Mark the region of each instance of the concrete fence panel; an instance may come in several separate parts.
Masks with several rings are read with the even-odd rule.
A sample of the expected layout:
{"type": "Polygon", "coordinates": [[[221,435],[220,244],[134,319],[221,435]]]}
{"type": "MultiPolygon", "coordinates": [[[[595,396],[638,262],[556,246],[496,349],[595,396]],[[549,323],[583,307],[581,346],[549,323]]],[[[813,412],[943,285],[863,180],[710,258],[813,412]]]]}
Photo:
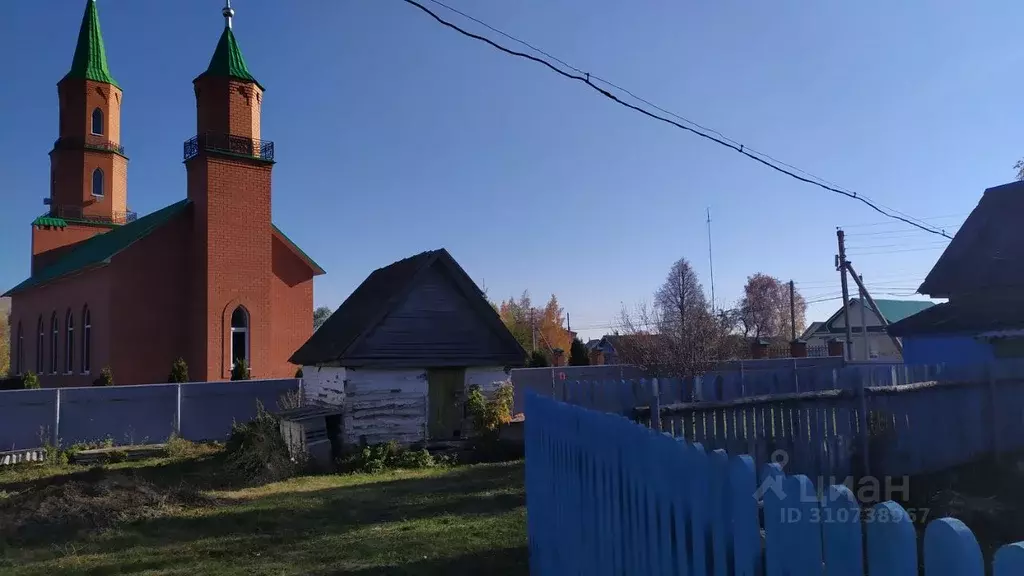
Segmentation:
{"type": "Polygon", "coordinates": [[[0,393],[0,452],[38,447],[52,437],[52,429],[56,413],[56,389],[40,389],[38,390],[13,390],[0,393]]]}
{"type": "Polygon", "coordinates": [[[161,385],[66,388],[60,390],[60,418],[57,426],[61,445],[66,447],[76,443],[101,441],[110,438],[117,445],[159,443],[165,441],[173,430],[177,408],[177,386],[173,384],[161,385]]]}
{"type": "Polygon", "coordinates": [[[181,434],[184,438],[195,441],[208,440],[224,440],[230,435],[231,427],[234,422],[245,422],[250,420],[257,414],[257,401],[261,402],[268,411],[275,412],[279,409],[278,404],[280,397],[289,392],[299,390],[300,379],[281,379],[238,382],[218,382],[185,384],[181,386],[181,434]]]}

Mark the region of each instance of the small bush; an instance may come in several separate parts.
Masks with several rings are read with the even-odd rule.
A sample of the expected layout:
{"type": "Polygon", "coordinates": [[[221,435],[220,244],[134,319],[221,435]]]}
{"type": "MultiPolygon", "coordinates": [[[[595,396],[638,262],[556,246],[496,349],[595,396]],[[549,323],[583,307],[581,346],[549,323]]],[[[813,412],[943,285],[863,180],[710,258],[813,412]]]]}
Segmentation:
{"type": "Polygon", "coordinates": [[[195,443],[181,437],[175,433],[168,439],[165,445],[167,455],[172,458],[188,458],[194,455],[198,449],[195,443]]]}
{"type": "Polygon", "coordinates": [[[235,363],[231,373],[231,381],[242,381],[250,379],[250,368],[247,360],[243,359],[238,359],[235,363]]]}
{"type": "Polygon", "coordinates": [[[466,407],[470,417],[473,429],[477,435],[491,435],[496,436],[498,429],[503,425],[511,421],[513,403],[514,399],[514,389],[510,383],[504,383],[499,386],[490,399],[485,397],[479,385],[471,386],[467,400],[466,407]]]}
{"type": "Polygon", "coordinates": [[[413,450],[404,447],[393,441],[363,447],[360,451],[353,454],[341,463],[342,471],[375,474],[394,469],[412,469],[429,468],[439,465],[434,457],[425,449],[413,450]]]}
{"type": "Polygon", "coordinates": [[[229,470],[240,479],[254,483],[265,483],[284,479],[294,475],[306,464],[292,459],[280,431],[279,419],[265,410],[264,406],[257,402],[257,416],[251,421],[241,424],[235,423],[226,445],[226,463],[229,470]]]}
{"type": "Polygon", "coordinates": [[[35,373],[31,372],[26,372],[22,377],[22,387],[25,389],[40,389],[40,382],[38,377],[35,373]]]}
{"type": "Polygon", "coordinates": [[[550,367],[551,363],[547,356],[542,352],[538,350],[532,352],[528,359],[527,367],[550,367]]]}
{"type": "Polygon", "coordinates": [[[296,372],[295,377],[298,378],[303,378],[303,371],[302,367],[299,367],[296,372]]]}
{"type": "Polygon", "coordinates": [[[188,367],[184,359],[179,357],[172,365],[168,380],[171,383],[185,383],[189,382],[188,367]]]}
{"type": "Polygon", "coordinates": [[[99,376],[93,383],[94,386],[114,386],[114,381],[113,374],[111,369],[109,366],[102,369],[99,376]]]}

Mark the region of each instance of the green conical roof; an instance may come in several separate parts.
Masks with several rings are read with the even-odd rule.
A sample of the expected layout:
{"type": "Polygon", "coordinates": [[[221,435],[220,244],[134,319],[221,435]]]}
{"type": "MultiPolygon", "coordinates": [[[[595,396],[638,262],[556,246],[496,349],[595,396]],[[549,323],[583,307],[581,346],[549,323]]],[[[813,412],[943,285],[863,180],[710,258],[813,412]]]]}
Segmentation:
{"type": "Polygon", "coordinates": [[[86,7],[81,26],[71,68],[65,78],[83,79],[107,83],[118,86],[116,82],[112,77],[107,64],[96,4],[95,0],[87,0],[86,7]]]}
{"type": "Polygon", "coordinates": [[[208,68],[201,76],[227,77],[254,83],[263,90],[263,86],[250,74],[240,49],[231,28],[226,26],[219,40],[208,68]]]}

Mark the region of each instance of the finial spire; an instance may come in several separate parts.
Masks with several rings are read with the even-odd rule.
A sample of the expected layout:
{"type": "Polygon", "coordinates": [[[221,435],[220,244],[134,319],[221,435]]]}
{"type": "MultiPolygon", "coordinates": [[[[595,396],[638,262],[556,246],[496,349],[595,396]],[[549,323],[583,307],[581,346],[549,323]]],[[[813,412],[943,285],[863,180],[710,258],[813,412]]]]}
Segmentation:
{"type": "Polygon", "coordinates": [[[231,0],[225,0],[226,4],[222,11],[222,15],[224,16],[226,28],[231,29],[232,27],[232,20],[235,13],[234,9],[231,6],[231,0]]]}
{"type": "Polygon", "coordinates": [[[99,19],[95,0],[86,0],[86,5],[73,58],[71,69],[64,78],[83,79],[106,83],[118,86],[111,76],[107,63],[103,41],[100,29],[99,19]]]}

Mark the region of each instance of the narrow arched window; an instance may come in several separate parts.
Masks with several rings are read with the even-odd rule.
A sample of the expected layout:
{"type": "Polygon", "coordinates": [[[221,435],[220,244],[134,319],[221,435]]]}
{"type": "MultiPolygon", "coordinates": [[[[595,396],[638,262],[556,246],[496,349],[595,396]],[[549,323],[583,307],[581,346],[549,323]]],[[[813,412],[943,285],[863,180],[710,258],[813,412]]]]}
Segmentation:
{"type": "Polygon", "coordinates": [[[24,347],[22,325],[19,320],[17,327],[15,358],[15,373],[19,375],[23,373],[23,356],[24,358],[23,349],[24,347]]]}
{"type": "Polygon", "coordinates": [[[42,315],[38,316],[37,329],[36,354],[35,370],[38,375],[44,373],[44,346],[46,338],[45,327],[42,315]]]}
{"type": "Polygon", "coordinates": [[[58,356],[59,328],[58,319],[55,310],[51,316],[51,336],[50,363],[49,367],[52,374],[56,374],[58,371],[58,356]]]}
{"type": "Polygon", "coordinates": [[[83,374],[89,374],[91,369],[91,313],[87,305],[83,308],[82,345],[82,359],[81,361],[83,374]]]}
{"type": "Polygon", "coordinates": [[[104,196],[104,175],[102,169],[96,168],[92,174],[92,195],[95,196],[100,197],[104,196]]]}
{"type": "Polygon", "coordinates": [[[102,135],[104,132],[104,119],[102,110],[98,107],[93,110],[91,118],[91,133],[94,135],[102,135]]]}
{"type": "Polygon", "coordinates": [[[238,360],[242,359],[251,365],[249,354],[249,315],[247,311],[244,307],[240,306],[233,311],[231,318],[231,367],[234,368],[238,360]]]}
{"type": "Polygon", "coordinates": [[[74,319],[72,311],[69,309],[66,314],[65,329],[66,344],[65,351],[65,373],[71,373],[73,370],[73,363],[74,357],[73,353],[74,349],[74,319]]]}

